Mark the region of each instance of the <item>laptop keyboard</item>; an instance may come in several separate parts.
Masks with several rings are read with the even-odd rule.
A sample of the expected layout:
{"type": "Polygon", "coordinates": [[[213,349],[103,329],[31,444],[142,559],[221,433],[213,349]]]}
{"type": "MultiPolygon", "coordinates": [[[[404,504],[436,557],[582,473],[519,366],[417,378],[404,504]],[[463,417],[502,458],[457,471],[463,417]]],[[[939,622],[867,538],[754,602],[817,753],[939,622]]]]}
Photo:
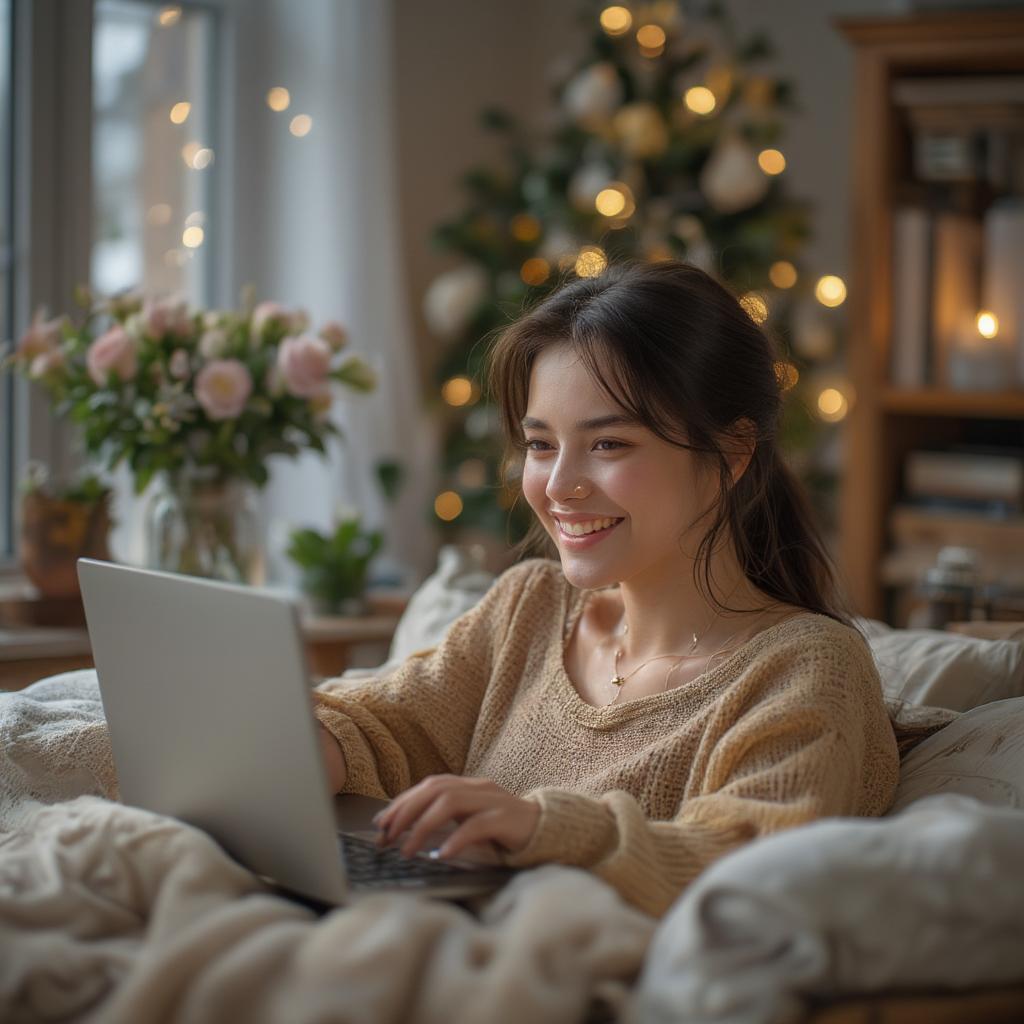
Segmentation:
{"type": "Polygon", "coordinates": [[[441,861],[433,861],[422,857],[404,858],[395,847],[380,848],[371,841],[346,833],[339,833],[345,866],[350,882],[361,887],[377,885],[421,886],[440,878],[456,878],[470,870],[441,861]]]}

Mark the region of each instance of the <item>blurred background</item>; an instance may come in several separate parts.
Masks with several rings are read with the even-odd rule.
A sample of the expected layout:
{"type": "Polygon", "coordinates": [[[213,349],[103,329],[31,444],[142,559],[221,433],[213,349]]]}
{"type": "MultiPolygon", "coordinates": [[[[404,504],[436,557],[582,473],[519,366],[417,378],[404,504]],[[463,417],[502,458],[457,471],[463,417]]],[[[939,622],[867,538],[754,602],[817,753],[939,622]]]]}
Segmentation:
{"type": "Polygon", "coordinates": [[[689,259],[724,279],[776,339],[787,406],[783,435],[787,454],[807,485],[857,611],[893,622],[939,623],[953,616],[1021,617],[1024,576],[1024,312],[1019,294],[1024,252],[1024,14],[1018,5],[869,0],[593,2],[589,0],[228,0],[167,5],[134,0],[0,0],[0,332],[11,343],[0,383],[0,568],[8,626],[66,622],[75,599],[65,566],[84,550],[132,563],[303,590],[325,615],[365,612],[389,594],[396,606],[435,568],[441,545],[453,545],[465,563],[501,569],[525,526],[521,503],[499,476],[496,424],[479,375],[488,336],[568,275],[594,275],[616,258],[689,259]]]}

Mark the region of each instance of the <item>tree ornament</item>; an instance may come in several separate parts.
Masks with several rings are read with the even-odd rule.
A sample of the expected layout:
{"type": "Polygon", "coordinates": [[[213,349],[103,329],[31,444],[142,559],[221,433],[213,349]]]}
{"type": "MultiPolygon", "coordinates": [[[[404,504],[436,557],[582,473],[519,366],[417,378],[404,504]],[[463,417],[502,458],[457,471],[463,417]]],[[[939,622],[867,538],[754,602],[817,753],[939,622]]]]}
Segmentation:
{"type": "Polygon", "coordinates": [[[601,62],[589,66],[579,73],[568,83],[563,94],[563,105],[569,116],[582,125],[605,121],[619,108],[623,100],[622,84],[615,67],[611,63],[601,62]]]}
{"type": "Polygon", "coordinates": [[[474,312],[485,299],[488,287],[486,274],[480,266],[466,264],[441,275],[432,282],[425,293],[423,309],[425,318],[431,331],[443,339],[452,339],[466,328],[474,312]]]}
{"type": "Polygon", "coordinates": [[[754,206],[764,198],[770,186],[769,180],[759,167],[756,153],[736,134],[730,133],[718,144],[702,170],[700,177],[700,187],[711,206],[718,212],[724,214],[734,214],[754,206]]]}

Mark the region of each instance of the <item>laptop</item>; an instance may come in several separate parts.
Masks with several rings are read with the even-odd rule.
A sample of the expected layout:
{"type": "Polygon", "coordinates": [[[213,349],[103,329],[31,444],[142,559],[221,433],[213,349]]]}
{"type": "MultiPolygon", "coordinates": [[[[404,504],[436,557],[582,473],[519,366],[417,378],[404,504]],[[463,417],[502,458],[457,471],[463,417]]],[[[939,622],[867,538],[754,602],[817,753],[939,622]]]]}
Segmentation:
{"type": "Polygon", "coordinates": [[[394,848],[378,849],[372,817],[387,802],[358,795],[331,796],[316,730],[297,608],[286,596],[245,587],[81,558],[78,571],[93,654],[123,802],[194,824],[215,839],[230,856],[286,893],[329,906],[385,891],[416,892],[439,898],[462,899],[499,888],[514,873],[494,863],[438,859],[435,848],[408,860],[394,848]]]}

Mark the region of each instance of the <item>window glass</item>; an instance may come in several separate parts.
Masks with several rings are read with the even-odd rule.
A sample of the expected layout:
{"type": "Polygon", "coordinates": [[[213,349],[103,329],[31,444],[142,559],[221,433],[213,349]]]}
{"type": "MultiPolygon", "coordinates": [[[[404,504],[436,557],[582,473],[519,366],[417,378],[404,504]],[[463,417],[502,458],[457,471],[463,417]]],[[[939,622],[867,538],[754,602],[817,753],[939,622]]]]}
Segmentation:
{"type": "Polygon", "coordinates": [[[137,287],[147,294],[180,294],[196,305],[208,302],[216,234],[211,207],[217,155],[213,78],[214,16],[208,10],[172,5],[160,7],[130,0],[96,0],[93,45],[93,199],[94,223],[91,274],[93,288],[106,295],[137,287]]]}

